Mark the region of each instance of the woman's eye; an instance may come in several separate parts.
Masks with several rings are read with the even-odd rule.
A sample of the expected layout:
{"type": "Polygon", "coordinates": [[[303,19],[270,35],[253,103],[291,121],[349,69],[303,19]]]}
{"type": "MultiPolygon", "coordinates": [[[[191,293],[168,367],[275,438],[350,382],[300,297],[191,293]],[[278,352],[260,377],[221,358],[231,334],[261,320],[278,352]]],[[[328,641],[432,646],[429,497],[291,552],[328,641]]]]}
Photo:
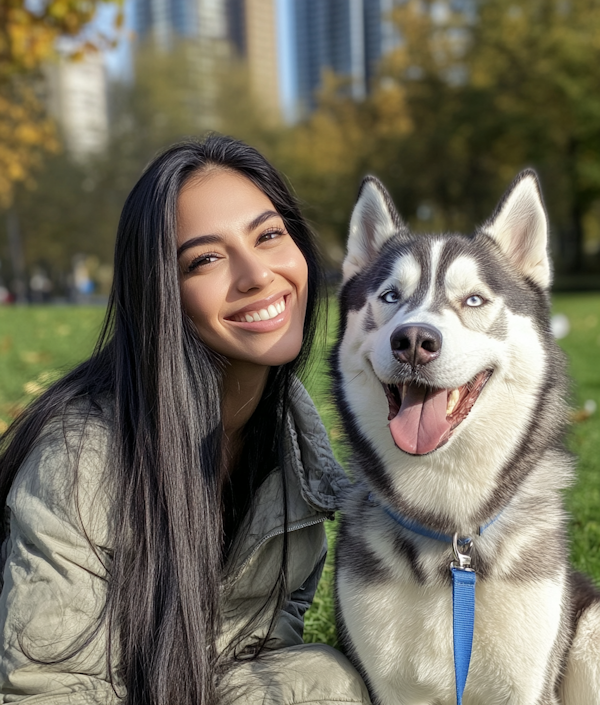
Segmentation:
{"type": "Polygon", "coordinates": [[[483,297],[476,295],[470,295],[465,301],[465,305],[472,307],[478,307],[483,305],[484,301],[483,297]]]}
{"type": "Polygon", "coordinates": [[[393,290],[388,290],[381,294],[380,298],[387,303],[397,303],[399,300],[399,295],[397,291],[393,290]]]}
{"type": "Polygon", "coordinates": [[[258,242],[267,242],[278,238],[284,235],[285,231],[282,229],[274,229],[262,234],[258,237],[258,242]]]}
{"type": "Polygon", "coordinates": [[[198,268],[215,262],[219,259],[218,255],[209,253],[197,257],[193,259],[190,263],[187,268],[187,272],[191,272],[198,268]]]}

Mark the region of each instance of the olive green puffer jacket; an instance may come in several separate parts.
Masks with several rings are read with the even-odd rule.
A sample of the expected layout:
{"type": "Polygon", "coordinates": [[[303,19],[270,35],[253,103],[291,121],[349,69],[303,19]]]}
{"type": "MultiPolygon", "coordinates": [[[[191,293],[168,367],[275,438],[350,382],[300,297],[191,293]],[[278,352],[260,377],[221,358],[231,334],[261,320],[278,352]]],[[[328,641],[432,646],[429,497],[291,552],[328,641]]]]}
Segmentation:
{"type": "MultiPolygon", "coordinates": [[[[122,701],[123,689],[110,683],[106,632],[98,621],[105,599],[107,572],[111,555],[111,508],[115,502],[105,478],[110,467],[109,446],[111,424],[107,414],[88,423],[83,436],[76,429],[64,433],[61,422],[50,424],[21,467],[8,498],[6,513],[9,529],[0,560],[4,582],[0,600],[0,703],[87,705],[98,703],[114,705],[122,701]],[[84,633],[93,632],[93,638],[72,658],[60,661],[84,633]],[[71,492],[75,456],[80,450],[76,492],[71,492]]],[[[337,509],[348,482],[331,453],[326,433],[310,399],[299,382],[295,388],[285,435],[285,470],[288,486],[289,600],[278,616],[265,653],[255,660],[242,660],[231,672],[226,685],[239,703],[282,705],[305,703],[369,703],[367,691],[358,674],[343,655],[327,646],[302,644],[303,616],[312,601],[326,553],[324,522],[337,509]]],[[[283,532],[282,496],[279,473],[271,473],[258,490],[255,513],[241,527],[224,570],[222,585],[222,630],[218,646],[223,650],[264,600],[279,570],[283,532]]],[[[267,631],[268,619],[256,625],[240,646],[241,656],[250,656],[267,631]]],[[[119,660],[113,643],[113,659],[119,660]]]]}

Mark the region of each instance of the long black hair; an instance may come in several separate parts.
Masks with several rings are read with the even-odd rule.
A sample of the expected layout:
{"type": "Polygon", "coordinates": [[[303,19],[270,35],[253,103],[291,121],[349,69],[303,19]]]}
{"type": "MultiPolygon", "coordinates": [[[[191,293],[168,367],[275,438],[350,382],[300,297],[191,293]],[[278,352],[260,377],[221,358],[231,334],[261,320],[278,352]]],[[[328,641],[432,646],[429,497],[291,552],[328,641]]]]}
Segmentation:
{"type": "MultiPolygon", "coordinates": [[[[201,142],[189,141],[169,148],[149,165],[125,202],[119,224],[115,252],[115,274],[106,317],[93,355],[40,396],[7,430],[0,445],[0,508],[4,503],[21,464],[51,418],[66,418],[73,407],[93,415],[107,397],[114,407],[111,479],[115,486],[115,531],[103,619],[108,623],[109,635],[118,635],[118,681],[125,685],[128,705],[213,705],[217,698],[214,674],[219,659],[215,645],[219,629],[219,589],[222,561],[222,524],[220,494],[222,360],[202,342],[181,306],[176,237],[177,196],[189,178],[207,168],[230,169],[246,177],[269,198],[308,263],[308,297],[303,343],[298,359],[271,370],[263,397],[270,399],[271,429],[273,408],[277,408],[280,425],[285,413],[292,377],[306,361],[314,336],[322,272],[313,236],[283,178],[254,148],[230,138],[212,135],[201,142]]],[[[285,554],[280,579],[272,592],[280,603],[285,590],[285,554]]]]}

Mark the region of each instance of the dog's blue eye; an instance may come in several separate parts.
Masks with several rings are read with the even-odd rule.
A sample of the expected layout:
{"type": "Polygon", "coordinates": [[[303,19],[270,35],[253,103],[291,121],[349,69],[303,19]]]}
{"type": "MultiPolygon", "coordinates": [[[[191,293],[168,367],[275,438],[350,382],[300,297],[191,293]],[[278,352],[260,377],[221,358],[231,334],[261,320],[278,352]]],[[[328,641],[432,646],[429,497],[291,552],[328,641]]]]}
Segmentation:
{"type": "Polygon", "coordinates": [[[478,295],[472,295],[466,299],[465,304],[470,307],[477,307],[481,306],[484,302],[484,298],[478,295]]]}
{"type": "Polygon", "coordinates": [[[389,290],[381,294],[380,298],[387,303],[397,303],[399,299],[398,292],[394,290],[389,290]]]}

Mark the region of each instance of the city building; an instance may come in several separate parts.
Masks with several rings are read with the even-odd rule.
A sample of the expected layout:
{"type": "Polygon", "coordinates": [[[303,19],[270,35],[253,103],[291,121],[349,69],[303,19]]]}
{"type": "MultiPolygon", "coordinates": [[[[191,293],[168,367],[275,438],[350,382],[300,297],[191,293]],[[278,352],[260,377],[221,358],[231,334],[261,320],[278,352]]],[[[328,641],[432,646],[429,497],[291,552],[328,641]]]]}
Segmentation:
{"type": "Polygon", "coordinates": [[[137,41],[152,40],[160,50],[168,51],[178,39],[189,39],[186,45],[187,69],[191,74],[193,84],[197,86],[197,93],[192,97],[199,130],[218,129],[219,123],[217,109],[219,71],[224,63],[231,57],[233,41],[229,28],[229,23],[234,14],[229,10],[230,0],[133,0],[132,26],[137,41]]]}
{"type": "Polygon", "coordinates": [[[57,121],[69,152],[77,159],[84,159],[92,154],[100,152],[106,147],[108,139],[108,110],[106,73],[102,53],[86,53],[80,60],[72,60],[60,55],[56,62],[46,66],[49,111],[57,121]]]}
{"type": "MultiPolygon", "coordinates": [[[[403,0],[132,0],[135,4],[134,27],[139,37],[152,35],[161,46],[168,47],[175,36],[198,38],[198,44],[207,47],[216,40],[225,41],[239,57],[246,61],[253,91],[266,113],[277,119],[294,122],[308,115],[315,107],[324,72],[330,70],[348,79],[348,91],[356,99],[362,99],[369,91],[379,58],[399,42],[398,34],[389,19],[392,8],[403,0]]],[[[223,58],[225,54],[209,50],[204,55],[223,58]]],[[[210,70],[211,62],[205,59],[201,64],[210,70]]]]}
{"type": "Polygon", "coordinates": [[[227,0],[133,0],[133,29],[138,38],[152,37],[160,47],[168,49],[175,37],[195,38],[201,40],[222,40],[229,39],[228,20],[236,15],[228,6],[237,4],[227,0]]]}
{"type": "Polygon", "coordinates": [[[237,0],[237,22],[245,27],[245,44],[237,43],[238,52],[247,59],[252,83],[261,103],[274,108],[285,121],[294,122],[306,116],[316,107],[318,91],[322,84],[324,71],[329,70],[348,79],[348,92],[358,100],[368,94],[379,58],[399,43],[399,34],[390,20],[391,10],[402,0],[244,0],[237,0]]]}
{"type": "Polygon", "coordinates": [[[393,48],[399,41],[398,35],[388,17],[398,0],[285,0],[293,4],[296,73],[292,78],[295,90],[295,111],[298,118],[315,109],[317,92],[322,82],[323,71],[328,69],[348,79],[348,91],[356,99],[362,99],[370,89],[378,61],[384,53],[393,48]]]}
{"type": "Polygon", "coordinates": [[[282,104],[283,57],[278,24],[278,0],[246,0],[242,3],[238,3],[236,10],[240,13],[239,22],[243,24],[245,38],[243,45],[238,45],[238,55],[246,60],[252,90],[265,115],[275,122],[281,120],[282,104]]]}

